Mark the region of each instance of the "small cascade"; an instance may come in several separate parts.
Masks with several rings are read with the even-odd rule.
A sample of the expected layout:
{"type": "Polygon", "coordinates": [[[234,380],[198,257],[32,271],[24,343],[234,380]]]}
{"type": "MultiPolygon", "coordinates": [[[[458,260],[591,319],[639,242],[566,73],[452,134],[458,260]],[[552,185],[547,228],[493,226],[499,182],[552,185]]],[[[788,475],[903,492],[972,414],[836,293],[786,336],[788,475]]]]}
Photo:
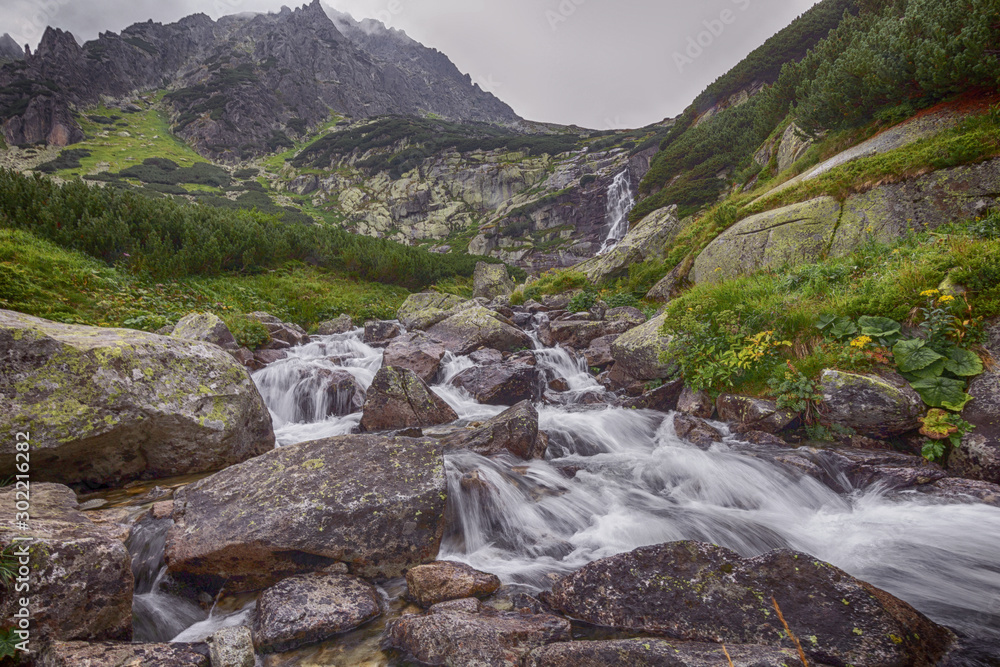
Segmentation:
{"type": "Polygon", "coordinates": [[[606,220],[610,227],[608,235],[597,255],[602,255],[608,252],[620,242],[628,232],[629,226],[628,216],[636,203],[631,189],[630,174],[627,167],[623,172],[619,173],[609,187],[607,198],[606,220]]]}
{"type": "Polygon", "coordinates": [[[538,338],[537,331],[528,332],[534,343],[534,351],[538,366],[543,371],[546,382],[557,379],[564,379],[570,388],[565,393],[565,403],[574,403],[579,401],[584,395],[594,393],[605,393],[605,388],[590,374],[585,358],[570,351],[558,345],[550,348],[543,345],[538,338]]]}
{"type": "Polygon", "coordinates": [[[466,390],[451,384],[454,379],[465,370],[475,367],[475,362],[467,356],[460,356],[447,352],[442,362],[441,369],[438,374],[439,382],[430,388],[447,403],[456,413],[461,421],[468,422],[486,420],[503,412],[504,408],[493,406],[482,405],[466,390]]]}

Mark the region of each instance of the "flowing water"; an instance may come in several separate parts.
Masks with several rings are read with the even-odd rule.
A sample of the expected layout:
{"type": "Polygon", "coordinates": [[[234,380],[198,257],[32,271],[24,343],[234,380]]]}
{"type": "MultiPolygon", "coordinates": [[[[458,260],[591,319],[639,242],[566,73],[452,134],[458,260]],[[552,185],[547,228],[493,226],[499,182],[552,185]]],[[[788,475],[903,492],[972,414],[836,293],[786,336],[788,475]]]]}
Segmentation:
{"type": "MultiPolygon", "coordinates": [[[[449,496],[447,528],[440,555],[498,575],[506,583],[532,592],[550,587],[554,579],[590,562],[642,546],[687,539],[716,543],[750,557],[777,548],[792,548],[831,563],[906,600],[937,621],[991,643],[1000,643],[1000,509],[986,505],[947,503],[919,494],[889,496],[880,488],[851,488],[842,474],[838,491],[796,471],[753,456],[730,435],[706,451],[677,438],[671,414],[580,404],[583,395],[604,390],[587,374],[585,363],[566,350],[537,346],[536,357],[546,379],[561,377],[570,385],[557,404],[539,405],[540,428],[550,436],[547,460],[528,462],[503,457],[488,459],[464,450],[446,456],[449,496]],[[475,470],[486,484],[463,490],[460,479],[475,470]]],[[[273,413],[280,445],[350,432],[358,422],[358,415],[330,416],[314,409],[320,399],[314,373],[349,371],[365,389],[381,363],[381,352],[363,344],[358,331],[311,344],[253,376],[273,413]]],[[[457,411],[463,422],[483,420],[502,412],[502,408],[479,405],[468,393],[447,383],[474,362],[449,354],[432,388],[457,411]]],[[[218,618],[180,620],[195,626],[176,636],[190,640],[221,623],[242,622],[248,609],[236,606],[218,618]]],[[[146,572],[158,572],[154,546],[144,559],[146,572]]],[[[150,600],[139,594],[137,608],[150,600]]]]}
{"type": "Polygon", "coordinates": [[[602,255],[608,252],[622,240],[628,232],[629,226],[628,215],[635,206],[635,202],[631,187],[630,173],[627,169],[617,175],[610,186],[607,195],[607,202],[606,219],[610,227],[608,235],[597,255],[602,255]]]}

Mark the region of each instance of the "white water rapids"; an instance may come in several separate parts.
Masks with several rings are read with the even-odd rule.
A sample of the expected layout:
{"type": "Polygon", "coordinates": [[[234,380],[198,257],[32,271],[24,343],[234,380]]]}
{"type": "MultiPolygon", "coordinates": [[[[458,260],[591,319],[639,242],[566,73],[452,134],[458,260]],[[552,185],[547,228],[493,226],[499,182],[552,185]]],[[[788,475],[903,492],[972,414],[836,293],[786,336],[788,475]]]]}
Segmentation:
{"type": "Polygon", "coordinates": [[[606,219],[610,227],[608,235],[597,255],[606,254],[620,242],[628,232],[629,226],[628,215],[635,206],[635,202],[631,187],[630,174],[628,168],[617,175],[609,187],[607,196],[606,219]]]}
{"type": "MultiPolygon", "coordinates": [[[[464,562],[532,592],[550,587],[554,576],[569,573],[590,562],[645,545],[689,539],[715,543],[748,556],[788,547],[831,563],[907,601],[938,622],[993,644],[1000,642],[1000,508],[978,503],[948,503],[917,493],[889,496],[880,488],[855,489],[842,494],[801,473],[736,450],[733,435],[706,451],[680,440],[673,431],[673,415],[575,403],[585,393],[602,391],[581,361],[563,349],[539,349],[536,359],[547,380],[560,376],[571,388],[560,397],[561,405],[539,405],[540,427],[551,439],[546,461],[527,462],[506,458],[487,459],[464,450],[446,456],[449,491],[447,530],[439,557],[464,562]],[[489,490],[461,487],[460,478],[476,469],[489,490]]],[[[317,341],[253,375],[272,412],[280,445],[349,433],[358,425],[359,415],[327,416],[315,411],[323,401],[313,377],[322,371],[348,371],[366,389],[381,364],[382,352],[362,344],[360,331],[317,341]]],[[[496,416],[503,408],[479,405],[467,392],[447,384],[456,374],[474,363],[466,357],[448,356],[433,389],[455,409],[464,423],[496,416]]],[[[200,623],[201,632],[186,632],[177,637],[189,640],[211,632],[212,623],[200,623]]]]}

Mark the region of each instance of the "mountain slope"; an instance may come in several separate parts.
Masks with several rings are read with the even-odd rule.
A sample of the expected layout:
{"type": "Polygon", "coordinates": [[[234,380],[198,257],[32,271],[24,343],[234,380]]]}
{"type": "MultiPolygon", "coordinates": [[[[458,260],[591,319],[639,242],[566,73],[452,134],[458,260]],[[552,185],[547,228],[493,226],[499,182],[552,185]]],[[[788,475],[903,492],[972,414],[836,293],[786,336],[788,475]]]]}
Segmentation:
{"type": "Polygon", "coordinates": [[[201,13],[168,25],[150,22],[133,25],[119,35],[108,32],[80,47],[70,33],[48,28],[35,54],[27,60],[0,68],[0,117],[6,142],[17,145],[42,141],[66,146],[83,138],[68,108],[94,105],[102,95],[121,97],[137,90],[172,89],[166,99],[172,112],[173,131],[205,156],[224,161],[240,160],[292,145],[292,140],[335,113],[356,118],[388,114],[435,115],[454,120],[513,123],[520,120],[510,107],[472,83],[444,55],[387,31],[349,38],[342,33],[317,1],[294,11],[284,8],[280,13],[230,16],[215,22],[201,13]]]}

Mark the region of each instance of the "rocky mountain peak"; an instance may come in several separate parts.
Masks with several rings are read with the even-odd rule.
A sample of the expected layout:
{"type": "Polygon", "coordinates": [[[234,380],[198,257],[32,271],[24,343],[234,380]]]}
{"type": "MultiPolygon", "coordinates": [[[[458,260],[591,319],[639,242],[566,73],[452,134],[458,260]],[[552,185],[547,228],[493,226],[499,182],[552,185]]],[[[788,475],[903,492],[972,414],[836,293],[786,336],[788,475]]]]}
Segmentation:
{"type": "Polygon", "coordinates": [[[82,53],[82,48],[71,33],[58,28],[47,27],[33,57],[34,61],[65,61],[79,58],[82,53]]]}
{"type": "Polygon", "coordinates": [[[15,60],[22,60],[25,56],[25,52],[18,44],[8,33],[4,33],[0,39],[0,60],[8,59],[15,60]]]}

